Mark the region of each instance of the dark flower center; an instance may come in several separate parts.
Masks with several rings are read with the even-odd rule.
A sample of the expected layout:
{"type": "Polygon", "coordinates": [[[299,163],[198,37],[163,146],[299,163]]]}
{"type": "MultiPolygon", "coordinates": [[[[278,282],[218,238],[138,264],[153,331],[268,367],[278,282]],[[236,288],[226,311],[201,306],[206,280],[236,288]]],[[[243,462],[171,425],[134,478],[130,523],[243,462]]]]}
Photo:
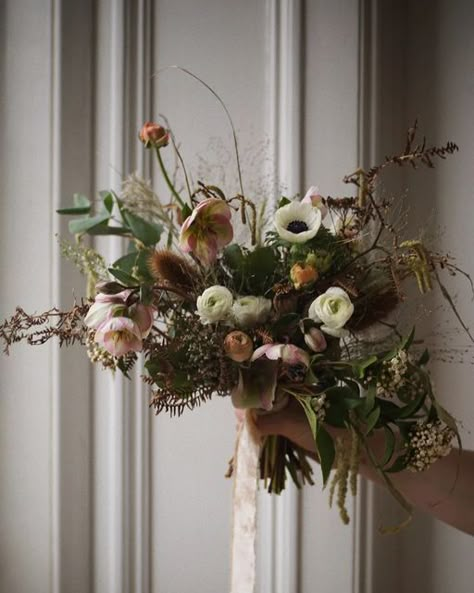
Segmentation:
{"type": "Polygon", "coordinates": [[[294,220],[289,223],[287,227],[287,230],[295,234],[298,234],[304,232],[308,230],[308,227],[306,223],[302,221],[298,220],[294,220]]]}

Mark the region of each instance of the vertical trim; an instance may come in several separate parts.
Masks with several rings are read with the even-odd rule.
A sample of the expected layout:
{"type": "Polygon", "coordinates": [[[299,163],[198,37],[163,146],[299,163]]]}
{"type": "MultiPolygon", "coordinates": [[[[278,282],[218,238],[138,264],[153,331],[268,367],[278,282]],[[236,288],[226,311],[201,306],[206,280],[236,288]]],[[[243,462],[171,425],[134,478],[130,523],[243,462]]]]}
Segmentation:
{"type": "MultiPolygon", "coordinates": [[[[268,132],[273,160],[275,164],[274,177],[275,200],[281,187],[290,195],[301,192],[302,186],[302,91],[303,87],[302,70],[302,0],[267,0],[266,8],[267,22],[267,46],[268,120],[268,132]]],[[[265,554],[259,561],[261,593],[296,593],[299,589],[298,569],[299,565],[299,517],[300,497],[298,491],[289,479],[285,492],[279,497],[264,496],[261,500],[261,527],[260,550],[265,550],[265,554]]]]}
{"type": "MultiPolygon", "coordinates": [[[[359,0],[359,47],[358,100],[358,160],[359,166],[366,167],[375,161],[377,130],[377,73],[378,55],[377,32],[377,2],[373,0],[359,0]]],[[[374,504],[374,485],[359,477],[358,484],[358,495],[354,502],[355,528],[353,532],[353,578],[352,589],[353,593],[373,593],[374,589],[373,577],[374,571],[373,562],[374,556],[373,541],[373,535],[375,531],[373,510],[374,504]]]]}
{"type": "MultiPolygon", "coordinates": [[[[61,463],[60,403],[59,354],[57,345],[51,345],[51,441],[51,589],[53,593],[60,593],[61,589],[61,463]]],[[[60,108],[60,76],[61,54],[59,50],[60,44],[60,0],[51,0],[51,114],[51,172],[50,212],[54,213],[59,204],[60,188],[60,123],[61,119],[60,108]]],[[[56,301],[59,296],[60,290],[59,268],[60,264],[57,250],[53,249],[48,260],[52,262],[51,294],[50,302],[56,301]]],[[[53,237],[59,230],[59,221],[52,213],[52,233],[53,237]]]]}
{"type": "MultiPolygon", "coordinates": [[[[133,497],[132,521],[133,529],[132,588],[135,593],[148,593],[150,589],[150,523],[151,519],[150,498],[150,409],[145,405],[148,391],[140,378],[144,372],[143,359],[139,359],[133,379],[132,394],[133,418],[133,438],[134,464],[132,477],[133,497]]],[[[150,0],[138,0],[136,7],[137,13],[135,33],[136,55],[136,77],[135,84],[137,96],[135,110],[135,121],[131,122],[131,128],[149,119],[151,110],[152,34],[152,4],[150,0]]],[[[135,168],[143,177],[148,178],[151,172],[151,160],[149,151],[137,150],[135,168]]]]}
{"type": "MultiPolygon", "coordinates": [[[[129,590],[130,558],[128,552],[129,502],[129,493],[128,489],[130,482],[129,468],[130,438],[127,419],[129,410],[127,404],[129,402],[128,389],[122,376],[117,375],[109,377],[108,384],[110,406],[109,417],[110,424],[109,443],[110,472],[109,476],[111,492],[109,512],[109,569],[108,581],[110,593],[129,590]]],[[[125,5],[124,0],[114,0],[110,5],[110,110],[109,127],[110,133],[109,172],[109,186],[118,190],[125,163],[125,148],[123,130],[126,125],[124,120],[125,112],[125,96],[126,64],[125,5]]],[[[116,261],[123,253],[123,240],[114,237],[109,240],[109,261],[116,261]]]]}

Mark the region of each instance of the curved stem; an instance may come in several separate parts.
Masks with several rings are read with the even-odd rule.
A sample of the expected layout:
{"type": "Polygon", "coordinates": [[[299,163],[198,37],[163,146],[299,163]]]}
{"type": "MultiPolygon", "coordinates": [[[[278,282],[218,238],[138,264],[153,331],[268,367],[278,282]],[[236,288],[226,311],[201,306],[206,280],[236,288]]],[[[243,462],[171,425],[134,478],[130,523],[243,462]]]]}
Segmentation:
{"type": "Polygon", "coordinates": [[[164,178],[172,194],[182,209],[184,207],[184,203],[179,195],[169,177],[163,162],[159,148],[156,148],[156,153],[159,165],[164,178]]]}
{"type": "Polygon", "coordinates": [[[245,195],[243,187],[242,173],[238,148],[237,136],[234,124],[229,112],[224,102],[214,89],[204,81],[192,72],[183,67],[176,65],[169,65],[171,66],[166,66],[158,70],[155,74],[156,76],[165,70],[172,69],[178,70],[190,76],[199,82],[218,100],[224,111],[229,122],[232,131],[234,147],[240,188],[242,195],[245,195]]]}

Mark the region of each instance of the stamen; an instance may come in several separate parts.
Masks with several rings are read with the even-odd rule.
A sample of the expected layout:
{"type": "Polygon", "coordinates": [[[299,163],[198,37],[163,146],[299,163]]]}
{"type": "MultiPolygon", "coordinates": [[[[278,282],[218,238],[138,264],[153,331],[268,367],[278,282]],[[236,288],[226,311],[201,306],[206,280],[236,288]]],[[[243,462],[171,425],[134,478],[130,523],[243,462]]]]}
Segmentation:
{"type": "Polygon", "coordinates": [[[304,221],[298,220],[294,220],[289,223],[287,227],[287,230],[295,234],[298,234],[304,232],[308,230],[308,226],[307,225],[304,221]]]}

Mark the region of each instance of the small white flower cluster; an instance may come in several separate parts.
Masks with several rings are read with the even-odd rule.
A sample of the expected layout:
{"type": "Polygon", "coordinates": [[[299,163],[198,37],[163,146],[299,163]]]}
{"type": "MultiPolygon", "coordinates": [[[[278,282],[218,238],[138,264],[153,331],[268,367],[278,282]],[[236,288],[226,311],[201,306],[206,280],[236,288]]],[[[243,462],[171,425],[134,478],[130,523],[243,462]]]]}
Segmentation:
{"type": "Polygon", "coordinates": [[[311,406],[314,411],[319,422],[323,422],[325,418],[326,414],[326,410],[329,406],[329,402],[326,401],[326,394],[322,394],[311,399],[311,406]]]}
{"type": "Polygon", "coordinates": [[[407,467],[410,471],[419,472],[426,470],[430,465],[440,458],[446,456],[452,449],[452,441],[454,437],[454,432],[439,420],[435,422],[418,422],[410,434],[407,453],[408,463],[407,467]]]}
{"type": "Polygon", "coordinates": [[[405,350],[400,350],[397,355],[383,364],[383,368],[377,380],[377,395],[386,398],[392,397],[402,388],[409,387],[415,391],[414,396],[418,394],[417,392],[420,387],[414,376],[408,374],[410,358],[408,354],[405,350]],[[410,385],[407,384],[409,380],[410,385]]]}

